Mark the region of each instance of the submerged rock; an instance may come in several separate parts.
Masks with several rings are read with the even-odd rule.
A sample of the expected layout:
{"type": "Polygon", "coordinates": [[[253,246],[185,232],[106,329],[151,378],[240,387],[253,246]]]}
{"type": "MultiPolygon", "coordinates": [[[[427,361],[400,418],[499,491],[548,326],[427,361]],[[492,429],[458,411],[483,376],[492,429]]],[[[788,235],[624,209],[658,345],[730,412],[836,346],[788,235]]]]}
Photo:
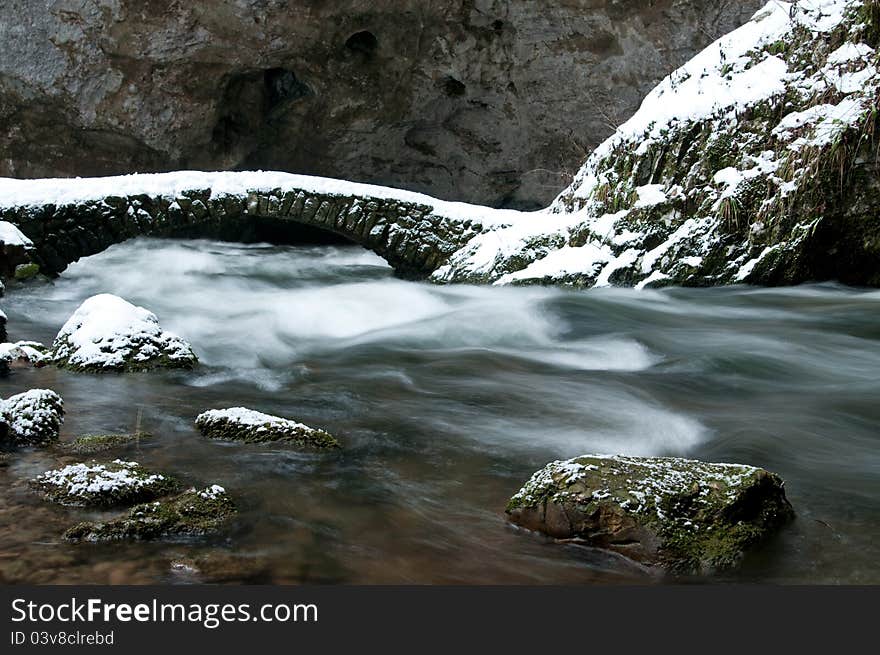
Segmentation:
{"type": "Polygon", "coordinates": [[[311,446],[319,448],[340,448],[338,441],[327,432],[287,419],[258,412],[241,407],[207,411],[198,416],[195,422],[202,434],[210,438],[251,443],[278,442],[292,443],[303,446],[311,446]]]}
{"type": "Polygon", "coordinates": [[[105,542],[123,540],[150,540],[178,536],[197,536],[215,533],[236,514],[236,507],[222,486],[214,485],[201,490],[191,489],[175,497],[134,506],[125,516],[102,523],[83,522],[67,530],[64,535],[65,540],[75,542],[105,542]]]}
{"type": "Polygon", "coordinates": [[[565,461],[556,461],[537,472],[509,502],[507,512],[513,523],[558,539],[582,540],[590,545],[615,551],[645,564],[658,566],[675,573],[709,573],[735,566],[747,551],[793,517],[794,513],[785,496],[782,480],[774,474],[752,466],[708,463],[674,458],[649,458],[614,456],[584,456],[565,461]]]}
{"type": "Polygon", "coordinates": [[[267,584],[272,582],[272,573],[269,563],[259,556],[255,557],[251,554],[215,551],[192,556],[180,555],[169,562],[169,572],[182,581],[212,584],[230,583],[267,584]]]}
{"type": "Polygon", "coordinates": [[[162,329],[156,316],[144,308],[138,307],[115,295],[101,294],[87,299],[64,325],[53,343],[52,357],[57,366],[77,371],[97,372],[106,371],[140,371],[158,368],[192,368],[198,360],[188,343],[179,337],[162,329]]]}
{"type": "Polygon", "coordinates": [[[0,427],[0,440],[14,446],[25,446],[29,445],[42,446],[57,441],[64,414],[62,397],[53,391],[45,389],[34,389],[10,397],[5,400],[0,400],[0,422],[5,428],[0,427]]]}
{"type": "Polygon", "coordinates": [[[118,459],[106,464],[94,462],[73,464],[60,469],[47,471],[30,481],[31,487],[40,492],[49,500],[63,505],[78,506],[101,506],[106,507],[126,505],[152,500],[169,494],[177,490],[179,485],[172,477],[147,470],[137,463],[118,459]]]}
{"type": "Polygon", "coordinates": [[[89,455],[116,449],[120,449],[136,445],[151,436],[145,433],[135,433],[133,434],[89,435],[80,436],[72,441],[58,444],[58,449],[65,453],[80,455],[89,455]]]}

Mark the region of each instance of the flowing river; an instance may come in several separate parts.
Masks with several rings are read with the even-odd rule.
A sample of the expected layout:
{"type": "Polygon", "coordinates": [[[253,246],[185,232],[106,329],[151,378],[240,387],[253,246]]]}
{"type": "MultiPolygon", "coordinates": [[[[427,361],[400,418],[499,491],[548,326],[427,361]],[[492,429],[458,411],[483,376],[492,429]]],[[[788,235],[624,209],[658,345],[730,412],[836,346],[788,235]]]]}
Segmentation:
{"type": "Polygon", "coordinates": [[[28,492],[27,478],[69,460],[49,451],[23,451],[0,470],[0,582],[73,583],[261,582],[266,583],[651,583],[658,579],[623,559],[578,545],[562,545],[506,524],[505,502],[533,472],[551,460],[593,452],[680,456],[758,465],[782,474],[798,519],[722,581],[784,583],[880,583],[880,292],[825,285],[780,289],[730,288],[650,291],[442,286],[396,280],[385,262],[358,247],[246,245],[216,242],[138,239],[76,263],[56,281],[13,285],[4,301],[11,340],[31,339],[49,343],[69,315],[89,296],[108,291],[155,312],[163,326],[191,341],[202,362],[195,371],[120,375],[75,374],[48,368],[19,370],[0,380],[0,397],[36,387],[52,388],[64,397],[67,413],[62,438],[143,430],[154,435],[123,455],[193,484],[222,484],[242,510],[232,529],[217,538],[170,542],[67,545],[58,538],[66,527],[101,513],[54,506],[28,492]],[[241,405],[330,430],[344,444],[341,453],[302,452],[288,447],[220,443],[201,438],[192,422],[205,409],[241,405]]]}

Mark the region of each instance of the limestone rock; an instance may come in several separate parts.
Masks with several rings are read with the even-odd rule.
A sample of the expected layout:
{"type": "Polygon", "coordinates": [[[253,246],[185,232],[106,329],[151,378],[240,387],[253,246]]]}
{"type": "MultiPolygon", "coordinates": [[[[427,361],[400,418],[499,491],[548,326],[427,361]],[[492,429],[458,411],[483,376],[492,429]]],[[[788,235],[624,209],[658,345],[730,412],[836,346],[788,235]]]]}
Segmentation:
{"type": "Polygon", "coordinates": [[[596,547],[612,550],[638,561],[676,573],[708,573],[736,566],[745,553],[793,517],[793,511],[785,496],[782,480],[775,474],[751,466],[727,464],[714,464],[674,458],[649,458],[614,456],[584,456],[565,461],[556,461],[537,472],[509,502],[507,512],[511,521],[525,528],[542,532],[554,538],[579,540],[596,547]]]}
{"type": "Polygon", "coordinates": [[[52,354],[54,362],[60,367],[87,372],[118,371],[141,371],[159,368],[192,368],[198,361],[189,344],[179,337],[162,329],[156,316],[144,308],[134,306],[121,298],[108,294],[101,294],[87,299],[63,326],[53,343],[52,354]]]}
{"type": "Polygon", "coordinates": [[[210,438],[251,443],[284,442],[320,448],[340,448],[338,441],[327,432],[287,419],[258,412],[241,407],[220,410],[210,410],[199,415],[196,419],[196,425],[203,434],[210,438]]]}
{"type": "Polygon", "coordinates": [[[65,4],[61,11],[41,0],[15,0],[0,31],[0,153],[0,177],[86,176],[182,169],[275,169],[350,179],[417,190],[452,199],[533,209],[548,203],[591,148],[610,133],[612,125],[628,117],[655,82],[712,40],[748,19],[764,0],[590,0],[452,0],[436,4],[418,0],[242,1],[228,3],[200,0],[156,6],[133,0],[65,4]]]}
{"type": "Polygon", "coordinates": [[[145,469],[138,463],[117,459],[106,464],[94,462],[72,464],[59,469],[46,471],[30,481],[30,486],[51,501],[64,505],[75,506],[96,506],[101,507],[124,506],[152,500],[173,493],[178,487],[178,483],[170,476],[145,469]]]}
{"type": "Polygon", "coordinates": [[[190,489],[175,497],[134,506],[125,516],[100,523],[83,522],[65,531],[64,539],[74,542],[106,542],[122,540],[152,540],[167,537],[198,536],[212,534],[220,530],[237,512],[234,504],[222,486],[214,485],[201,490],[190,489]]]}
{"type": "Polygon", "coordinates": [[[53,391],[45,389],[34,389],[10,397],[5,400],[0,400],[0,423],[6,426],[5,430],[0,430],[0,437],[5,432],[5,441],[11,446],[42,446],[57,441],[64,414],[62,398],[53,391]]]}

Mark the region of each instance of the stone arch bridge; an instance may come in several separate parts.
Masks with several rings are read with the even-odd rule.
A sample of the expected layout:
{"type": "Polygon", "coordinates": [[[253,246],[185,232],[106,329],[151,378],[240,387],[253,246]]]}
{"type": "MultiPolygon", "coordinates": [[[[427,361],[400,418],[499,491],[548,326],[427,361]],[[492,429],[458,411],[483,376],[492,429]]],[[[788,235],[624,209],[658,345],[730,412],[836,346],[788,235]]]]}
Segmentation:
{"type": "MultiPolygon", "coordinates": [[[[270,234],[269,241],[291,242],[301,227],[331,233],[368,248],[387,260],[398,276],[414,279],[427,277],[456,251],[506,212],[460,203],[449,203],[418,194],[371,186],[278,173],[174,173],[110,178],[0,181],[0,219],[17,227],[34,244],[27,257],[49,276],[61,273],[70,263],[135,236],[221,236],[235,240],[246,234],[270,234]]],[[[10,270],[8,260],[2,268],[10,270]]]]}

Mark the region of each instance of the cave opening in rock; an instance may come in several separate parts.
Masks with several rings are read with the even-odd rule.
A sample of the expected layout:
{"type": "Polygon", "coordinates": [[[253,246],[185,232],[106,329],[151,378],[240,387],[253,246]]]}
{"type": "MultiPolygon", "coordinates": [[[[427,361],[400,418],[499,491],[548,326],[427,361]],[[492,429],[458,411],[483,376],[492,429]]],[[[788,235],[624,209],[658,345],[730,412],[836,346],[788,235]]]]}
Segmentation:
{"type": "Polygon", "coordinates": [[[268,69],[238,73],[227,78],[222,84],[221,99],[218,116],[212,134],[212,144],[216,153],[223,157],[224,167],[235,168],[246,164],[247,157],[264,143],[271,139],[273,125],[291,104],[313,95],[311,87],[300,79],[292,69],[273,67],[268,69]]]}
{"type": "Polygon", "coordinates": [[[350,52],[360,56],[364,59],[372,59],[378,50],[379,44],[377,37],[370,31],[365,30],[357,32],[349,37],[345,44],[345,49],[350,52]]]}

